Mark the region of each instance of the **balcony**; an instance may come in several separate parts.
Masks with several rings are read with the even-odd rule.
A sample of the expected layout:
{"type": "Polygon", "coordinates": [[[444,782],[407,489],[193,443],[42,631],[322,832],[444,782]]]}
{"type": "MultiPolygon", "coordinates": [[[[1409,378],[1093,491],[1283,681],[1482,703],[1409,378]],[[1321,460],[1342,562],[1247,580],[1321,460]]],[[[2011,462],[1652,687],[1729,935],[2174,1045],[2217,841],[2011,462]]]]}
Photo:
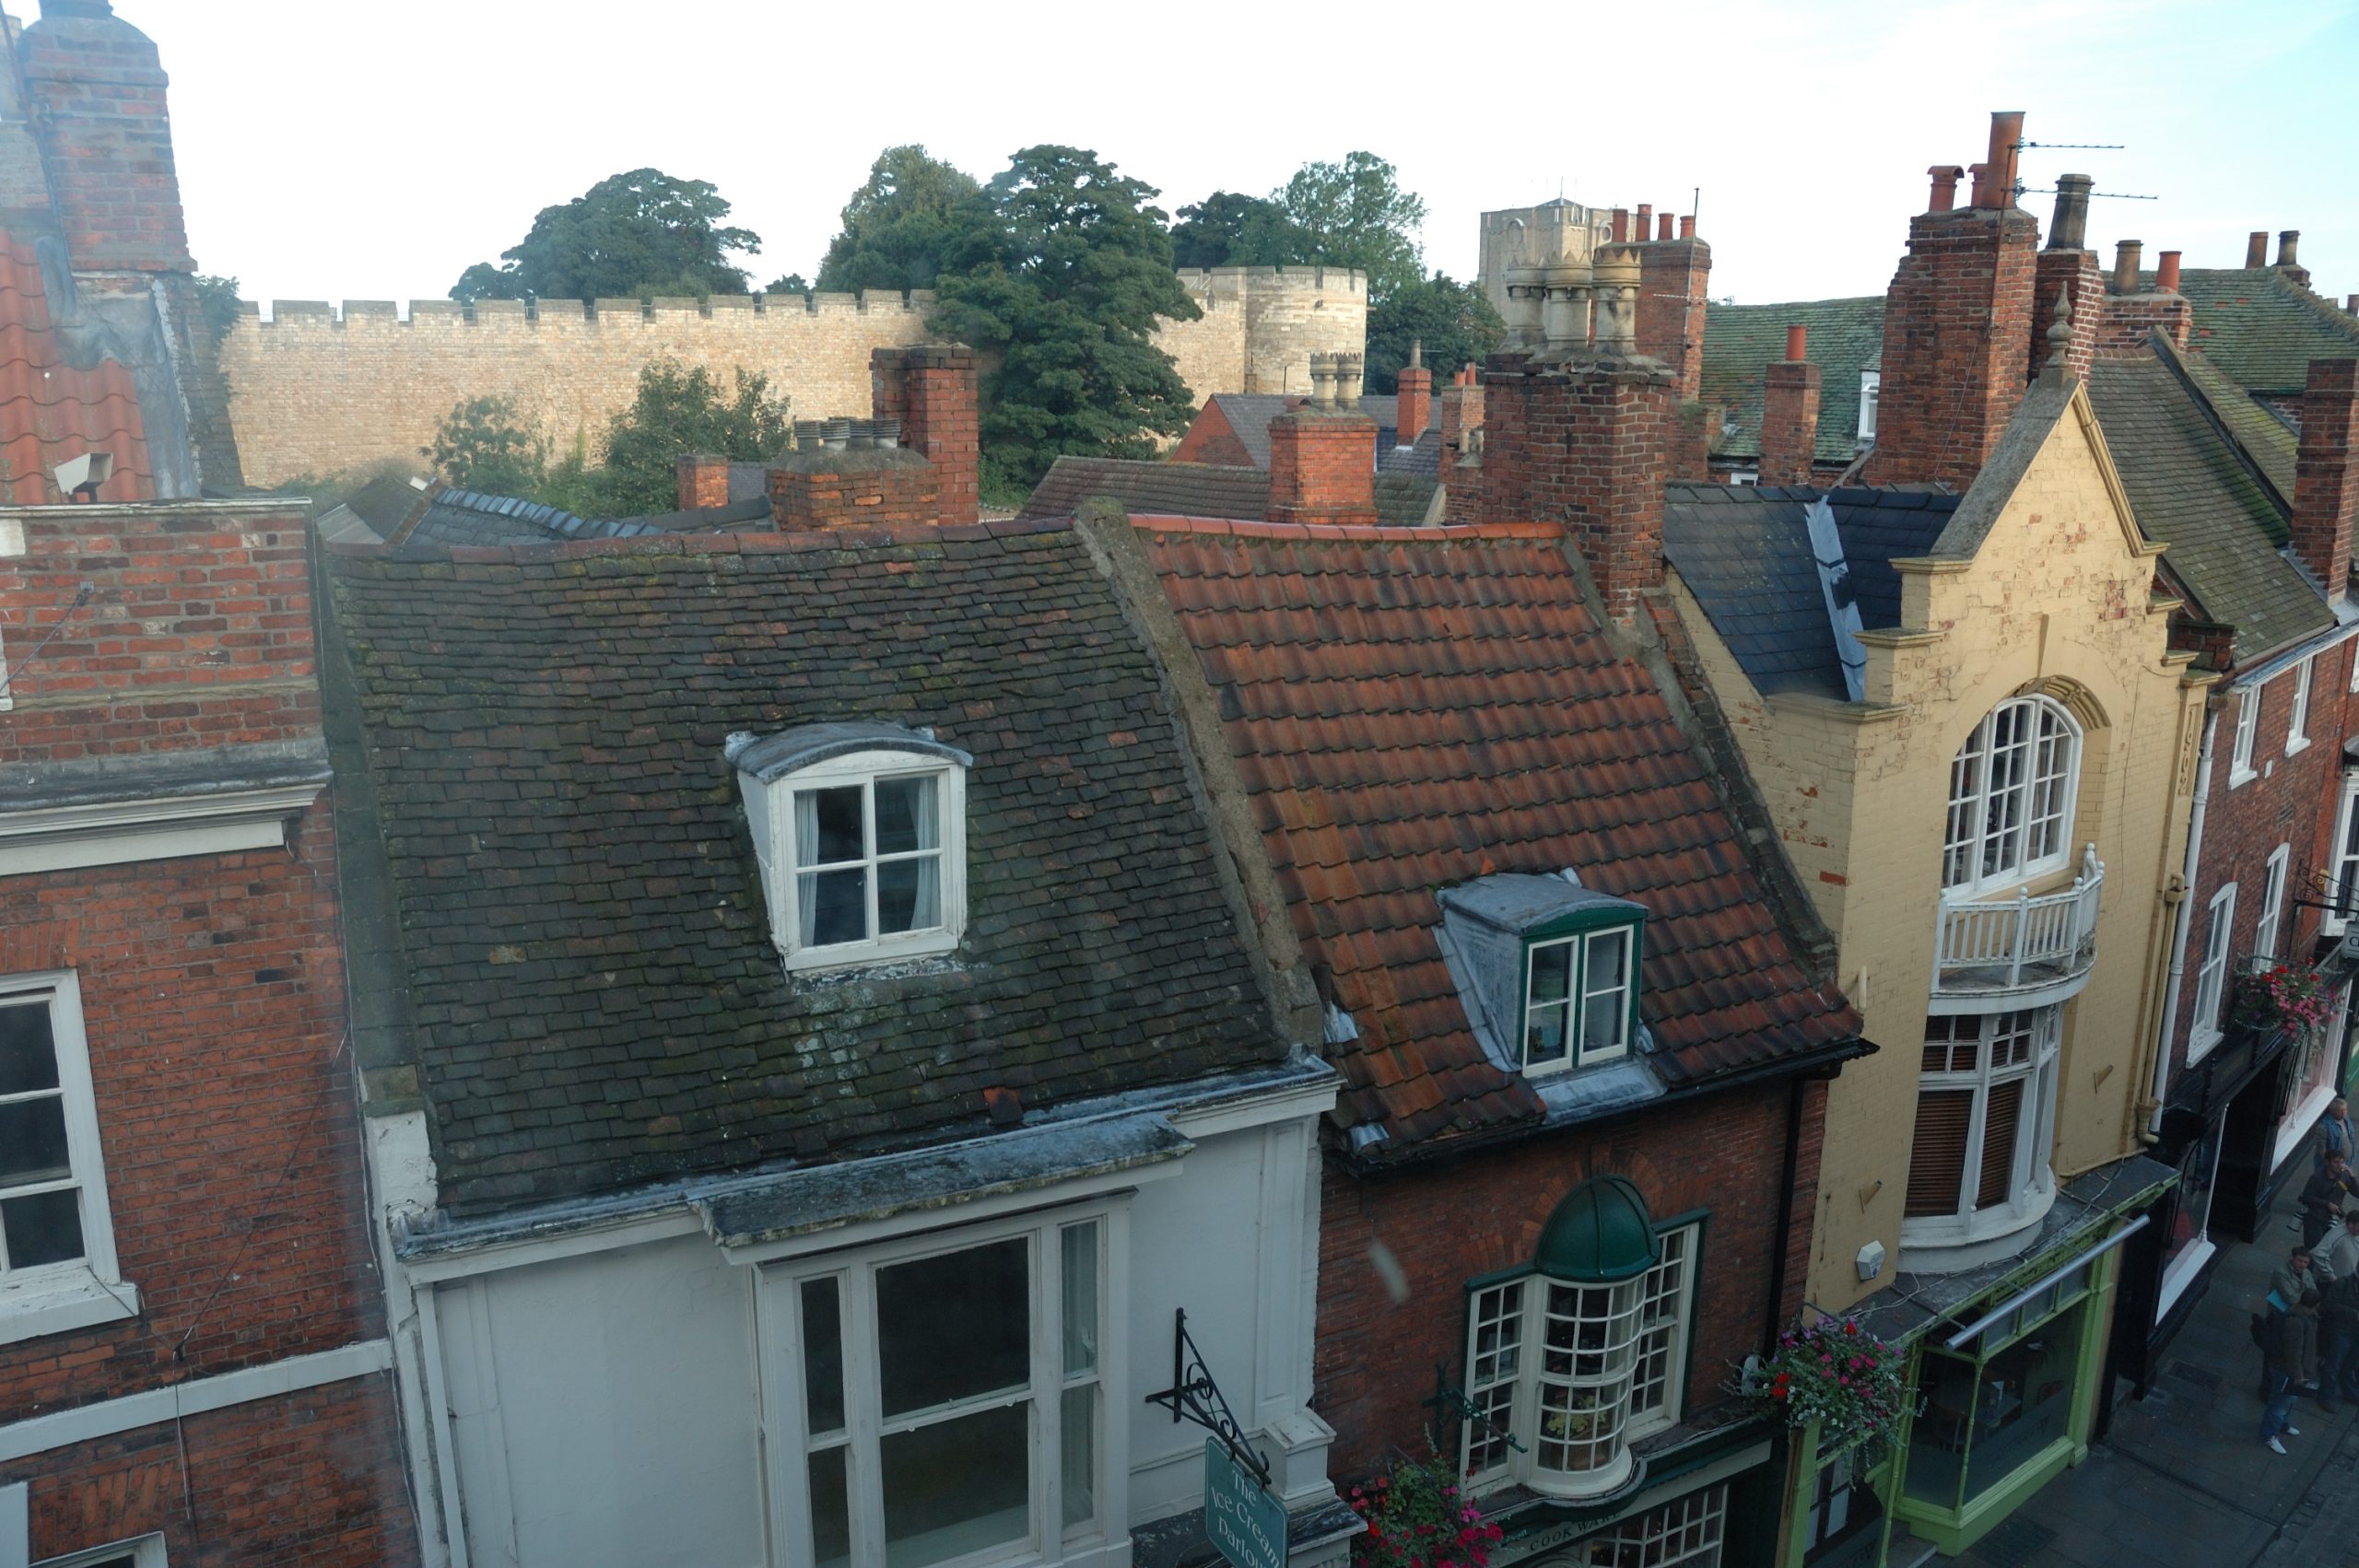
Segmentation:
{"type": "Polygon", "coordinates": [[[2021,891],[2012,899],[1946,905],[1942,909],[1932,987],[1934,996],[2019,999],[2022,1005],[2062,1000],[2079,989],[2094,964],[2096,925],[2105,869],[2091,844],[2085,849],[2080,873],[2069,886],[2039,895],[2021,891]]]}

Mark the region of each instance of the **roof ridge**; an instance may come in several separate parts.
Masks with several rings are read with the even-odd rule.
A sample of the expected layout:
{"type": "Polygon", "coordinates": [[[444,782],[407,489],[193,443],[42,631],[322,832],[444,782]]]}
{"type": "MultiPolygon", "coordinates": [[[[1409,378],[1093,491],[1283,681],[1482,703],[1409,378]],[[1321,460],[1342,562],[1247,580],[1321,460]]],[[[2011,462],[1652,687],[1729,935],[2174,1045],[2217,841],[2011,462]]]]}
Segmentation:
{"type": "Polygon", "coordinates": [[[884,524],[832,530],[656,532],[491,545],[394,544],[365,541],[325,542],[326,553],[346,557],[522,565],[595,556],[767,555],[889,547],[946,541],[962,543],[1071,532],[1071,518],[1042,518],[952,525],[884,524]]]}
{"type": "Polygon", "coordinates": [[[1558,525],[1543,521],[1502,521],[1465,524],[1349,525],[1271,522],[1249,520],[1201,517],[1180,514],[1131,513],[1131,523],[1157,532],[1236,535],[1245,537],[1317,541],[1352,540],[1367,542],[1413,543],[1477,539],[1562,539],[1565,533],[1558,525]]]}

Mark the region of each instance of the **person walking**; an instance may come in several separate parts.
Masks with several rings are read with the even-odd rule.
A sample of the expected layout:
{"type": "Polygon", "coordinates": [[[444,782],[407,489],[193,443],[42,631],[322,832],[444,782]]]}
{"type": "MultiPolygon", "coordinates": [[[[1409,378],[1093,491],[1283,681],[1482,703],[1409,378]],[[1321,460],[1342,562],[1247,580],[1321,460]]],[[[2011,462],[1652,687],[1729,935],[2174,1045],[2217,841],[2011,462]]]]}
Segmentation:
{"type": "Polygon", "coordinates": [[[2331,1153],[2314,1172],[2302,1189],[2299,1199],[2303,1221],[2303,1243],[2306,1250],[2317,1246],[2343,1210],[2355,1199],[2359,1199],[2359,1178],[2354,1178],[2346,1157],[2331,1153]]]}
{"type": "Polygon", "coordinates": [[[2336,1227],[2325,1237],[2313,1253],[2312,1272],[2318,1279],[2321,1291],[2331,1281],[2338,1282],[2359,1273],[2359,1204],[2344,1210],[2341,1224],[2336,1227]]]}
{"type": "MultiPolygon", "coordinates": [[[[2318,1403],[2323,1413],[2335,1414],[2337,1398],[2359,1402],[2359,1272],[2347,1271],[2320,1281],[2319,1321],[2321,1340],[2318,1403]]],[[[2345,1225],[2335,1239],[2348,1235],[2359,1240],[2359,1209],[2347,1213],[2345,1225]]]]}
{"type": "Polygon", "coordinates": [[[2285,1266],[2272,1276],[2263,1345],[2268,1392],[2262,1411],[2259,1438],[2274,1454],[2287,1453],[2281,1437],[2301,1435],[2291,1418],[2294,1403],[2303,1390],[2314,1354],[2317,1292],[2309,1272],[2310,1256],[2306,1248],[2295,1248],[2285,1266]]]}
{"type": "Polygon", "coordinates": [[[2355,1132],[2348,1104],[2344,1097],[2338,1095],[2330,1103],[2319,1125],[2320,1139],[2317,1155],[2318,1164],[2324,1164],[2330,1157],[2340,1154],[2347,1163],[2359,1159],[2359,1132],[2355,1132]]]}

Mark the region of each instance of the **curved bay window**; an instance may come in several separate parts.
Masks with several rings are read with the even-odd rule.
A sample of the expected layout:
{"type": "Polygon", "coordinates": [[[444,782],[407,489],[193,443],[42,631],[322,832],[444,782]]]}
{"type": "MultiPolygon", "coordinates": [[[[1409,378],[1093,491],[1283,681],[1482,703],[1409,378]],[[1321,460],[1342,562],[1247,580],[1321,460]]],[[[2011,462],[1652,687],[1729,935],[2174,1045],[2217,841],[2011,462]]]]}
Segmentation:
{"type": "Polygon", "coordinates": [[[2082,731],[2071,715],[2054,699],[2034,694],[2003,701],[1977,726],[1954,758],[1943,853],[1942,885],[1946,891],[1968,893],[2017,881],[2064,866],[2069,854],[2082,731]]]}
{"type": "Polygon", "coordinates": [[[1588,1183],[1565,1199],[1544,1226],[1533,1262],[1509,1278],[1477,1281],[1471,1292],[1466,1392],[1477,1414],[1464,1422],[1461,1460],[1471,1488],[1514,1480],[1555,1496],[1589,1496],[1612,1491],[1631,1475],[1630,1440],[1677,1420],[1684,1381],[1685,1341],[1698,1226],[1690,1224],[1659,1233],[1634,1185],[1609,1176],[1588,1183]]]}
{"type": "Polygon", "coordinates": [[[2053,1006],[1999,1013],[1935,1015],[1926,1021],[1919,1096],[1904,1213],[1907,1240],[1931,1243],[1986,1240],[2036,1217],[2054,1187],[2049,1172],[2061,1007],[2053,1006]]]}

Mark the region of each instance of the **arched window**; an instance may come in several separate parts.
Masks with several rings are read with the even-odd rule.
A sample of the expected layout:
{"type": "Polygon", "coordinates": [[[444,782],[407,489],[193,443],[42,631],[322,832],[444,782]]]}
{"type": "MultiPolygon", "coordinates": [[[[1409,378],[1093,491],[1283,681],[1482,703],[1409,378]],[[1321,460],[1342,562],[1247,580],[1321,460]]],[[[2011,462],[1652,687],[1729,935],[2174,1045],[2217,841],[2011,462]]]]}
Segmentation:
{"type": "Polygon", "coordinates": [[[1942,870],[1943,889],[1971,891],[2021,880],[2063,865],[2069,854],[2082,731],[2075,720],[2054,699],[2036,695],[2003,701],[1977,726],[1953,761],[1942,870]]]}
{"type": "Polygon", "coordinates": [[[1461,1466],[1473,1487],[1517,1481],[1552,1496],[1592,1496],[1614,1490],[1631,1474],[1630,1440],[1678,1421],[1684,1390],[1686,1332],[1700,1226],[1691,1223],[1658,1229],[1636,1187],[1621,1176],[1603,1176],[1579,1187],[1559,1204],[1543,1229],[1532,1262],[1508,1279],[1491,1278],[1471,1290],[1466,1390],[1475,1413],[1462,1426],[1461,1466]]]}

